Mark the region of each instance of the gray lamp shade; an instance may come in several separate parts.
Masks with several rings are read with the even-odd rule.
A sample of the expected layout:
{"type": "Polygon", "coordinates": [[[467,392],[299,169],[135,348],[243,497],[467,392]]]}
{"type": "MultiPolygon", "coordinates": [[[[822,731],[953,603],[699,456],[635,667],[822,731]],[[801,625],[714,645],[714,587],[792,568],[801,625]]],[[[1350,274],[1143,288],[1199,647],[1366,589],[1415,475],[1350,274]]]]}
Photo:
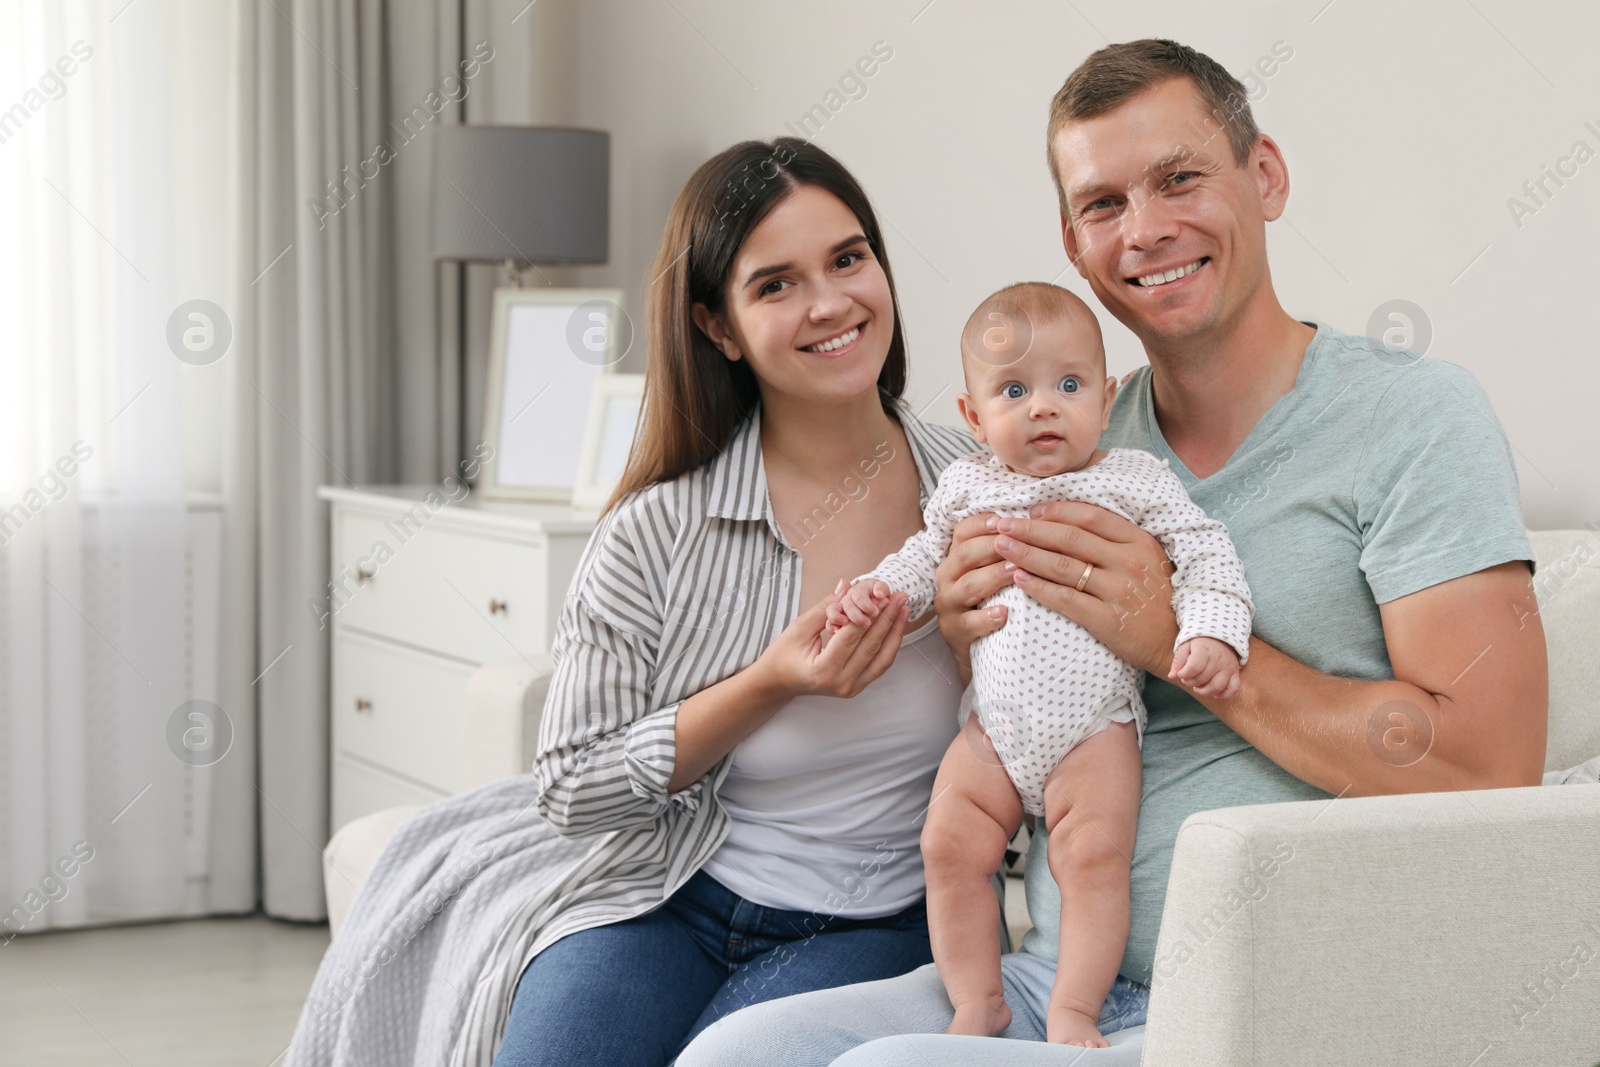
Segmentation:
{"type": "Polygon", "coordinates": [[[608,243],[609,133],[571,128],[495,125],[459,125],[434,128],[433,253],[437,260],[509,260],[545,264],[605,263],[608,243]]]}

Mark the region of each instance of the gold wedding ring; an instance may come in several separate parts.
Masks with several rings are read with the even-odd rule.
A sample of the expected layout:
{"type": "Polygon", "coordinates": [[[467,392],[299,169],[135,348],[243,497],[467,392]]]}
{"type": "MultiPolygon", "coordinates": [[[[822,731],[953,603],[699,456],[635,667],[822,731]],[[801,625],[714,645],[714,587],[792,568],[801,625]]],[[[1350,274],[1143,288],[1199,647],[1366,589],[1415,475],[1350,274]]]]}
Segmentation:
{"type": "Polygon", "coordinates": [[[1094,568],[1093,564],[1086,564],[1085,570],[1076,584],[1075,589],[1080,592],[1084,590],[1094,568]]]}

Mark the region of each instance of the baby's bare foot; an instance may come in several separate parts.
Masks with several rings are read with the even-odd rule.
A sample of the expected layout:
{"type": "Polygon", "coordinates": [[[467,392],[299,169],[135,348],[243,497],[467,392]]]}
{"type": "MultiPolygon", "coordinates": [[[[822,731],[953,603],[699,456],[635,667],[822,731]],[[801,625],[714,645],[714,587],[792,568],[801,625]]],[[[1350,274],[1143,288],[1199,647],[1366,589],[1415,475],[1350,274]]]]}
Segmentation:
{"type": "Polygon", "coordinates": [[[1047,1025],[1047,1040],[1052,1043],[1059,1043],[1091,1048],[1109,1048],[1109,1043],[1097,1029],[1096,1020],[1081,1012],[1066,1007],[1053,1007],[1048,1010],[1047,1025]]]}
{"type": "Polygon", "coordinates": [[[1003,997],[987,998],[957,1006],[954,1019],[945,1032],[949,1034],[990,1037],[1000,1036],[1010,1025],[1012,1014],[1003,997]]]}

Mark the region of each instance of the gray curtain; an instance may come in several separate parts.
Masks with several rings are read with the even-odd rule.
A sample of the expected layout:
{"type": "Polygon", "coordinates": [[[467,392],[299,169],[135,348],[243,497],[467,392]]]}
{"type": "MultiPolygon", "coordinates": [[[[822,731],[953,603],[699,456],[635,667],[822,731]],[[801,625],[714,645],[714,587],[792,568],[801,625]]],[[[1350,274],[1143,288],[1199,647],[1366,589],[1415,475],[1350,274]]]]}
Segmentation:
{"type": "Polygon", "coordinates": [[[433,263],[429,241],[432,125],[464,121],[528,122],[558,120],[561,101],[536,102],[527,75],[567,16],[561,4],[455,0],[240,0],[234,43],[232,109],[238,123],[232,143],[235,344],[225,476],[224,676],[230,681],[226,707],[255,708],[255,723],[235,723],[242,745],[255,741],[255,781],[236,774],[221,786],[212,847],[241,862],[219,866],[244,873],[232,891],[244,901],[259,824],[261,902],[272,916],[305,920],[325,918],[319,855],[329,833],[329,637],[305,602],[326,594],[329,554],[328,506],[315,497],[319,485],[437,481],[456,466],[478,425],[492,267],[433,263]],[[483,54],[483,44],[494,54],[468,79],[460,63],[483,54]]]}

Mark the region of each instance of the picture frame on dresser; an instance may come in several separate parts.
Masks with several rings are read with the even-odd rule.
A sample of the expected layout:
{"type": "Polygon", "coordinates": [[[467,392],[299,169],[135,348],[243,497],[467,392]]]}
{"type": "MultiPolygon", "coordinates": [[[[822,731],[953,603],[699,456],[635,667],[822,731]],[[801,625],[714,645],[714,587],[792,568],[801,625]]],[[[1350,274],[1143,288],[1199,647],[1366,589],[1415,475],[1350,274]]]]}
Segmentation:
{"type": "Polygon", "coordinates": [[[633,343],[631,321],[623,309],[620,289],[500,288],[494,294],[484,414],[484,435],[491,448],[478,488],[484,499],[570,504],[577,481],[591,393],[596,382],[612,374],[633,343]]]}
{"type": "Polygon", "coordinates": [[[590,400],[583,445],[572,498],[573,508],[597,515],[607,502],[620,480],[629,456],[640,416],[646,376],[637,374],[613,374],[600,377],[595,383],[590,400]]]}

